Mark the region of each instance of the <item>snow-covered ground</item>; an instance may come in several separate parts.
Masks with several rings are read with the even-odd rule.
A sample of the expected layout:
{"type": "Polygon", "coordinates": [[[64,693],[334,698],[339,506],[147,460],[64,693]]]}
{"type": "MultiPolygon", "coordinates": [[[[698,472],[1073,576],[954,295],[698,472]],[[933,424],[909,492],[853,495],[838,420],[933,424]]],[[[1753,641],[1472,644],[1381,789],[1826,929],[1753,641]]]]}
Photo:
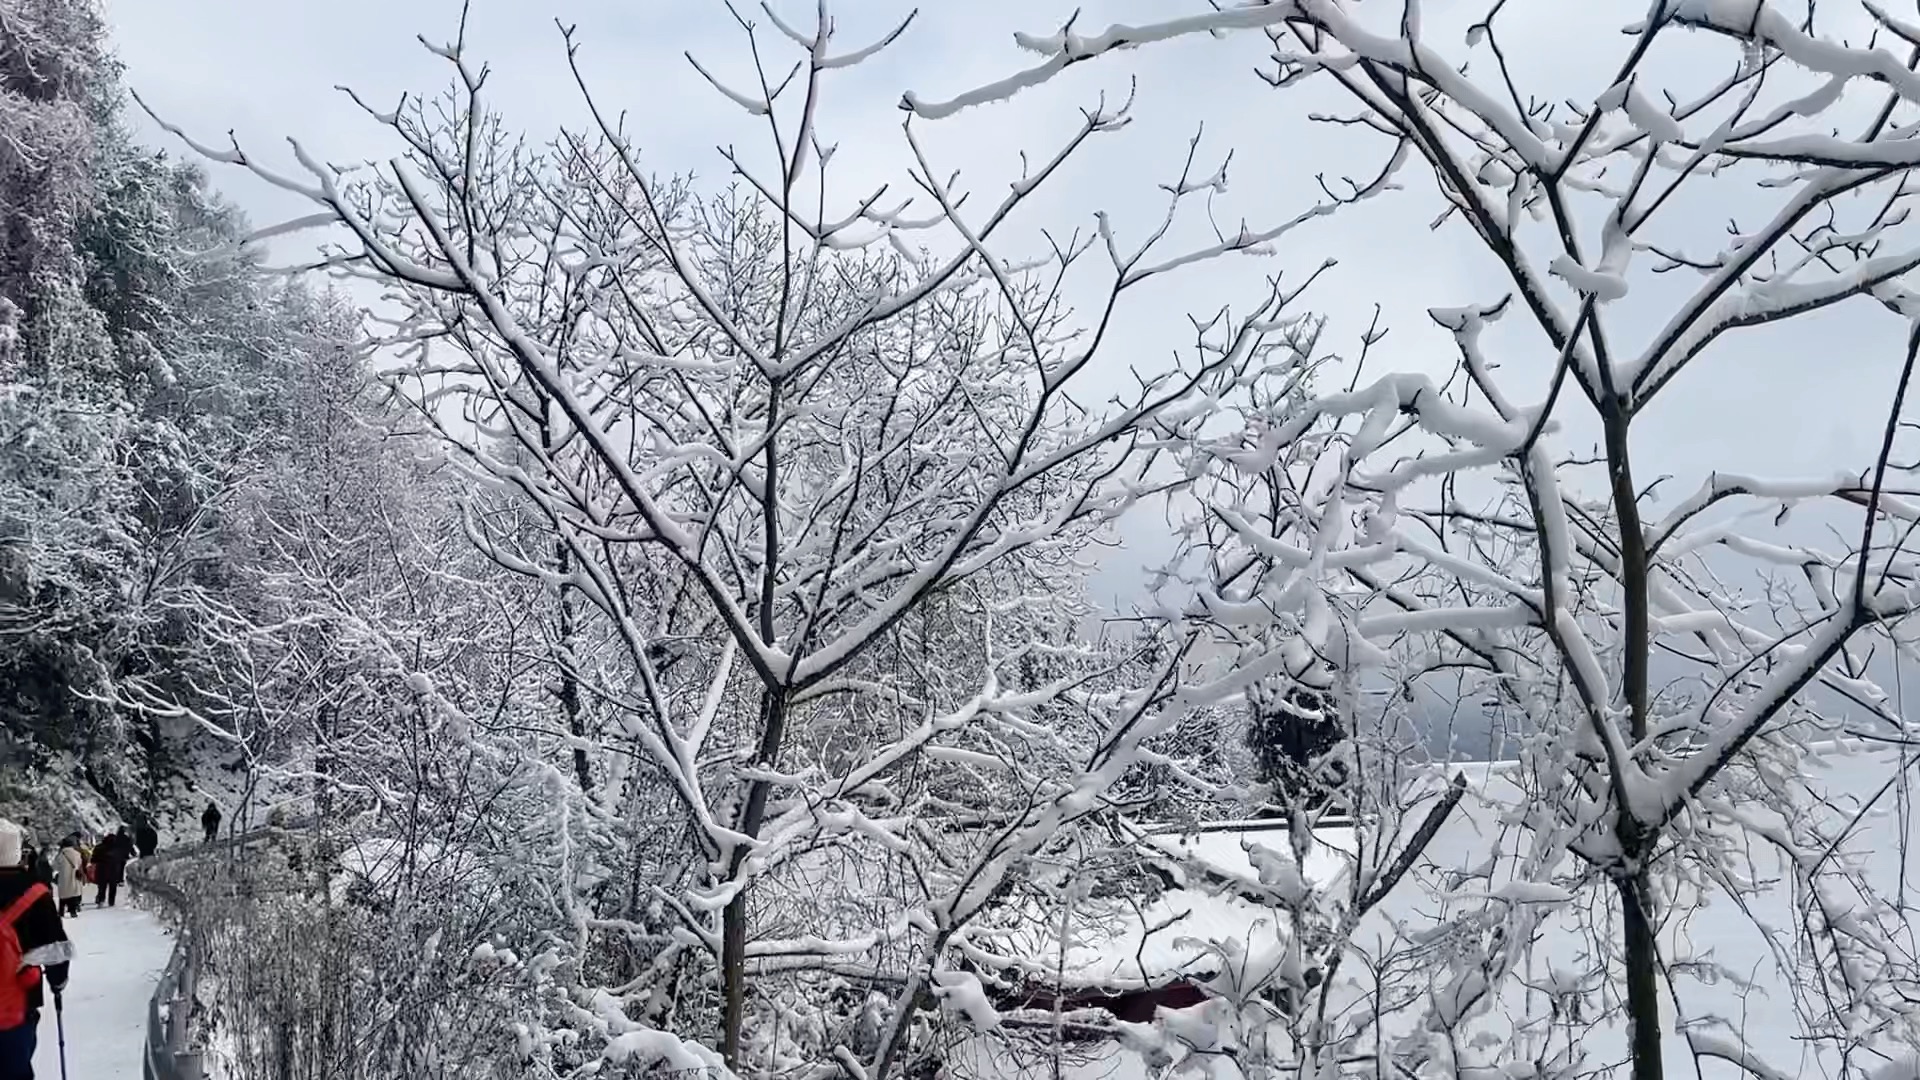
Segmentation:
{"type": "MultiPolygon", "coordinates": [[[[137,1080],[141,1077],[148,1004],[173,947],[173,939],[151,913],[131,907],[123,894],[120,907],[105,909],[87,908],[81,916],[65,923],[77,951],[65,997],[66,1075],[71,1080],[137,1080]]],[[[61,1077],[56,1013],[50,1008],[43,1013],[35,1069],[38,1077],[61,1077]]]]}

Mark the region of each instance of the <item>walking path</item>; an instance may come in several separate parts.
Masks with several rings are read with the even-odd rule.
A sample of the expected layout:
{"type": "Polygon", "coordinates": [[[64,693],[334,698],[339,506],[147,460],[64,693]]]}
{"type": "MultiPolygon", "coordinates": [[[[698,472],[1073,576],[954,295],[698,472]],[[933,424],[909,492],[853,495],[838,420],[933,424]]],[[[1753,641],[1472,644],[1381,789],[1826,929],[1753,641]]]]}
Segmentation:
{"type": "MultiPolygon", "coordinates": [[[[71,1080],[140,1080],[149,1002],[173,947],[173,939],[151,913],[131,907],[123,891],[120,907],[100,909],[88,905],[81,917],[65,922],[76,951],[65,993],[66,1075],[71,1080]]],[[[49,1007],[42,1015],[35,1071],[40,1080],[58,1080],[61,1076],[56,1013],[49,1007]]]]}

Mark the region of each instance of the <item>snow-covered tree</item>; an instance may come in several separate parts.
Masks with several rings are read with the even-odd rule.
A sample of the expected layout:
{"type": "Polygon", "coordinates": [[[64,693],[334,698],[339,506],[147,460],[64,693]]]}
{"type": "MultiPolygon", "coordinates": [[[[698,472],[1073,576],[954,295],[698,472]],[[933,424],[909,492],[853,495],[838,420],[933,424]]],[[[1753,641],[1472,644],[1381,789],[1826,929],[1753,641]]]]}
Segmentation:
{"type": "MultiPolygon", "coordinates": [[[[562,133],[538,154],[509,138],[482,102],[488,77],[458,41],[436,48],[456,72],[449,98],[370,113],[398,139],[399,156],[377,169],[335,169],[297,150],[298,174],[280,173],[242,149],[195,148],[305,196],[350,238],[325,264],[379,283],[406,311],[383,341],[399,359],[387,377],[488,492],[468,502],[468,532],[492,561],[532,580],[562,613],[546,646],[557,677],[610,722],[603,733],[562,700],[573,785],[626,814],[641,782],[680,846],[650,870],[654,925],[629,917],[587,925],[655,942],[652,980],[678,965],[692,974],[667,1001],[642,992],[647,979],[575,988],[583,999],[623,1002],[617,1018],[596,1006],[590,1027],[609,1056],[775,1071],[834,1063],[854,1076],[882,1076],[902,1067],[935,1003],[979,1028],[993,1025],[977,976],[956,967],[972,920],[1010,889],[1024,861],[1093,813],[1141,760],[1171,760],[1144,745],[1187,715],[1174,678],[1187,650],[1175,640],[1131,687],[1106,655],[1073,642],[1078,548],[1098,529],[1168,480],[1149,470],[1162,438],[1253,365],[1292,363],[1271,341],[1298,294],[1280,289],[1231,321],[1237,344],[1095,409],[1073,396],[1108,349],[1107,320],[1080,329],[1059,298],[1069,275],[1097,280],[1108,315],[1150,279],[1268,244],[1290,225],[1171,250],[1166,223],[1129,242],[1108,221],[1024,264],[1003,253],[1008,220],[1084,145],[1125,124],[1126,111],[1101,103],[993,204],[975,211],[908,124],[915,199],[838,191],[826,129],[833,78],[896,40],[904,26],[843,47],[828,16],[798,28],[768,12],[766,24],[742,23],[760,58],[771,39],[800,48],[799,76],[740,89],[693,70],[768,127],[773,156],[764,173],[731,152],[732,191],[696,191],[651,175],[609,110],[588,93],[598,130],[562,133]],[[886,992],[838,1017],[819,1009],[820,989],[857,972],[886,992]],[[719,1057],[653,1030],[653,1024],[718,1048],[719,1057]],[[496,515],[501,495],[519,504],[517,521],[496,515]],[[875,905],[847,906],[873,887],[875,905]]],[[[1220,184],[1190,164],[1167,182],[1167,220],[1220,184]]]]}
{"type": "Polygon", "coordinates": [[[126,813],[143,813],[188,760],[193,728],[168,730],[131,701],[150,691],[177,701],[208,685],[210,647],[187,612],[221,591],[232,564],[220,545],[224,509],[285,420],[278,349],[349,332],[326,320],[300,289],[279,288],[258,278],[256,262],[236,248],[246,229],[236,213],[207,191],[200,173],[134,144],[118,115],[118,72],[108,58],[97,6],[88,0],[39,0],[0,6],[0,122],[7,129],[0,161],[0,315],[5,321],[0,380],[0,615],[0,710],[12,739],[26,748],[12,764],[48,765],[61,755],[126,813]]]}
{"type": "MultiPolygon", "coordinates": [[[[1595,1067],[1599,1044],[1569,1033],[1601,1022],[1620,1035],[1637,1080],[1652,1080],[1691,1053],[1765,1078],[1858,1067],[1877,1056],[1909,1061],[1920,1036],[1909,996],[1919,971],[1903,889],[1844,853],[1869,806],[1833,807],[1808,773],[1824,739],[1912,739],[1898,703],[1875,684],[1910,656],[1915,508],[1906,449],[1920,310],[1907,280],[1920,258],[1908,220],[1920,30],[1873,4],[1847,14],[1771,3],[1658,0],[1633,11],[1609,77],[1590,88],[1521,86],[1502,36],[1523,5],[1443,13],[1411,0],[1380,11],[1324,0],[1236,3],[1147,25],[1023,36],[1036,65],[954,101],[979,106],[1116,51],[1207,33],[1265,33],[1276,108],[1314,84],[1342,94],[1356,108],[1336,121],[1427,167],[1420,189],[1508,282],[1507,292],[1429,313],[1457,345],[1457,370],[1446,380],[1404,367],[1378,341],[1349,390],[1323,393],[1286,372],[1233,403],[1233,434],[1192,439],[1189,461],[1216,479],[1203,493],[1206,572],[1194,573],[1195,617],[1274,635],[1274,646],[1240,655],[1234,680],[1312,679],[1317,665],[1353,672],[1363,690],[1445,681],[1448,693],[1492,701],[1512,719],[1524,766],[1509,820],[1525,830],[1516,850],[1489,848],[1483,901],[1445,920],[1450,959],[1409,1007],[1419,1018],[1380,1033],[1396,1075],[1575,1075],[1595,1067]],[[1689,495],[1661,497],[1654,484],[1670,463],[1636,457],[1636,434],[1655,403],[1739,374],[1741,355],[1790,323],[1839,306],[1858,319],[1904,322],[1905,349],[1839,370],[1863,411],[1836,419],[1871,425],[1873,448],[1832,475],[1782,479],[1747,475],[1729,461],[1689,495]],[[1741,1033],[1724,990],[1755,972],[1690,945],[1676,914],[1714,899],[1757,903],[1773,874],[1793,883],[1792,920],[1753,919],[1769,982],[1794,999],[1806,1060],[1778,1058],[1741,1033]],[[1545,926],[1592,904],[1593,932],[1580,957],[1556,956],[1552,992],[1530,993],[1545,926]],[[1695,228],[1702,197],[1735,217],[1729,238],[1695,228]],[[1613,985],[1606,1009],[1565,1009],[1568,1001],[1613,985]],[[1786,516],[1797,507],[1823,527],[1797,531],[1786,516]]],[[[1359,1046],[1362,1024],[1288,1067],[1329,1070],[1359,1046]]],[[[910,96],[923,118],[955,107],[910,96]]],[[[1591,50],[1594,43],[1554,39],[1553,50],[1591,50]]]]}

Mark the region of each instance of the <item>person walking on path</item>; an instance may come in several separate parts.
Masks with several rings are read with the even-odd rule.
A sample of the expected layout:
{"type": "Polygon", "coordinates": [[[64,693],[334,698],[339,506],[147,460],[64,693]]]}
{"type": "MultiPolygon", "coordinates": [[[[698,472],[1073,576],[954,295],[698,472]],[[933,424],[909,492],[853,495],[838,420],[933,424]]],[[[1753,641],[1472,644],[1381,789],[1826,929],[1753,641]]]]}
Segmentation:
{"type": "Polygon", "coordinates": [[[93,860],[96,868],[95,881],[97,888],[95,902],[96,907],[116,905],[118,888],[124,880],[125,868],[133,852],[132,842],[127,833],[126,826],[122,826],[117,832],[103,839],[94,852],[93,860]]]}
{"type": "Polygon", "coordinates": [[[71,834],[64,840],[55,860],[55,894],[63,916],[78,917],[81,912],[86,881],[84,872],[86,859],[79,846],[78,834],[71,834]]]}
{"type": "Polygon", "coordinates": [[[58,997],[67,982],[73,951],[51,891],[30,871],[21,866],[23,837],[17,825],[0,819],[0,953],[15,969],[10,978],[0,975],[0,1080],[34,1080],[33,1060],[46,986],[58,997]]]}
{"type": "Polygon", "coordinates": [[[135,843],[138,854],[141,859],[151,858],[157,850],[159,839],[156,831],[150,821],[143,821],[137,827],[134,834],[135,843]]]}
{"type": "Polygon", "coordinates": [[[210,801],[202,816],[202,823],[205,834],[205,843],[212,844],[217,838],[222,815],[217,803],[210,801]]]}
{"type": "Polygon", "coordinates": [[[31,818],[24,818],[18,827],[21,837],[21,853],[18,864],[31,873],[37,880],[51,888],[53,884],[53,867],[45,852],[40,849],[35,838],[36,834],[31,818]]]}

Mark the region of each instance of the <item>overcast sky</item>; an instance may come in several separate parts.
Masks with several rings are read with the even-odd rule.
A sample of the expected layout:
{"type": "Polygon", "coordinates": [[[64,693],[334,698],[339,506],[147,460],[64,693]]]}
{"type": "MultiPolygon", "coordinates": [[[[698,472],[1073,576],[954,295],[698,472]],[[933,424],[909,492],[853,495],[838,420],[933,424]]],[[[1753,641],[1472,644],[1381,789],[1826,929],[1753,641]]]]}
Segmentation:
{"type": "MultiPolygon", "coordinates": [[[[1300,212],[1319,198],[1316,176],[1371,175],[1388,147],[1377,134],[1310,121],[1312,112],[1352,115],[1352,107],[1327,84],[1273,91],[1254,75],[1267,50],[1263,36],[1245,33],[1221,39],[1195,38],[1080,67],[1042,90],[916,128],[939,166],[956,169],[981,202],[999,198],[1023,150],[1044,155],[1078,122],[1078,107],[1137,90],[1134,126],[1091,147],[1014,226],[1014,249],[1036,246],[1040,229],[1088,228],[1096,209],[1110,210],[1123,237],[1142,235],[1159,217],[1159,184],[1172,180],[1188,139],[1204,124],[1203,158],[1233,150],[1232,187],[1215,208],[1219,219],[1262,227],[1300,212]]],[[[128,83],[165,116],[212,142],[230,128],[250,151],[292,168],[283,139],[297,135],[315,154],[340,163],[393,155],[392,138],[332,88],[347,83],[384,108],[404,90],[440,90],[450,73],[413,38],[450,39],[459,7],[455,0],[334,0],[314,5],[253,0],[106,0],[128,83]]],[[[734,143],[764,162],[764,127],[706,86],[682,54],[690,51],[722,79],[745,84],[750,73],[744,37],[722,5],[702,0],[474,0],[471,51],[492,66],[491,100],[537,141],[586,119],[554,19],[578,25],[585,71],[604,108],[623,110],[651,168],[725,183],[727,168],[715,146],[734,143]]],[[[1797,475],[1865,466],[1892,391],[1904,326],[1866,301],[1717,345],[1639,426],[1640,482],[1666,472],[1674,496],[1690,491],[1710,469],[1797,475]]],[[[1491,302],[1507,290],[1500,270],[1457,221],[1431,230],[1442,203],[1417,165],[1403,175],[1407,190],[1299,229],[1271,259],[1242,258],[1191,271],[1135,299],[1096,377],[1122,384],[1129,366],[1155,370],[1190,337],[1186,316],[1257,297],[1265,273],[1306,274],[1328,257],[1340,260],[1309,295],[1339,348],[1348,349],[1379,303],[1390,333],[1369,364],[1445,373],[1455,362],[1452,342],[1425,317],[1427,307],[1491,302]]],[[[928,5],[895,48],[831,81],[821,114],[825,141],[838,144],[843,206],[883,181],[906,191],[901,92],[941,99],[1033,62],[1013,45],[1014,30],[1051,31],[1075,6],[1063,0],[955,0],[928,5]]],[[[1619,29],[1645,12],[1645,2],[1585,4],[1509,3],[1501,28],[1518,80],[1542,98],[1592,99],[1605,90],[1628,42],[1619,29]]],[[[1729,216],[1756,227],[1772,199],[1723,185],[1670,214],[1669,234],[1703,254],[1723,244],[1729,216]]],[[[1700,88],[1725,73],[1739,56],[1730,43],[1676,33],[1652,66],[1667,85],[1700,88]]],[[[1552,361],[1542,339],[1515,316],[1489,339],[1521,399],[1536,397],[1552,361]]],[[[1645,277],[1615,315],[1628,338],[1643,339],[1666,317],[1684,280],[1645,277]]],[[[215,170],[214,180],[261,224],[307,212],[297,201],[233,170],[215,170]]],[[[900,20],[909,4],[868,0],[839,5],[838,47],[863,45],[900,20]]],[[[1180,14],[1181,2],[1088,2],[1080,28],[1180,14]]],[[[1458,46],[1469,8],[1429,4],[1429,37],[1458,46]]],[[[1823,26],[1857,30],[1859,17],[1822,4],[1823,26]]],[[[794,52],[770,30],[762,43],[781,69],[794,52]]],[[[796,24],[811,25],[811,4],[779,5],[796,24]]],[[[1571,445],[1593,429],[1569,414],[1571,445]]],[[[1140,559],[1154,548],[1149,534],[1131,541],[1140,559]]],[[[136,116],[156,144],[173,142],[136,116]]]]}

